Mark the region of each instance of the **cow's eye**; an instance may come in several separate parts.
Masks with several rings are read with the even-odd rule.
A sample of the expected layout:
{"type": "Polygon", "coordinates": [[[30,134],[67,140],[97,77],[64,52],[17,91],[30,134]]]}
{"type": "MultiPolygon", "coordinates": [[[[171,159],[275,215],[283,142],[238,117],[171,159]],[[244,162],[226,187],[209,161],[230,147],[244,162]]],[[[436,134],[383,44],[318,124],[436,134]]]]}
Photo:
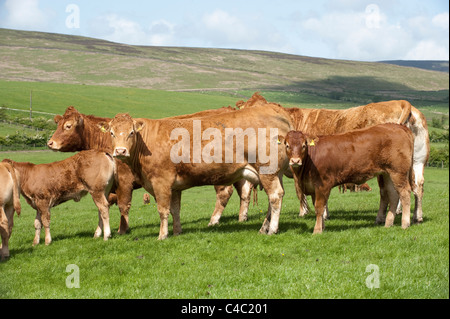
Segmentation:
{"type": "Polygon", "coordinates": [[[134,131],[132,131],[129,133],[129,137],[132,137],[134,135],[134,131]]]}
{"type": "Polygon", "coordinates": [[[288,143],[286,143],[286,148],[289,149],[290,147],[288,143]]]}
{"type": "Polygon", "coordinates": [[[72,128],[72,124],[66,124],[65,126],[65,130],[70,130],[72,128]]]}
{"type": "Polygon", "coordinates": [[[110,133],[113,138],[115,138],[115,136],[113,132],[111,131],[110,133]]]}

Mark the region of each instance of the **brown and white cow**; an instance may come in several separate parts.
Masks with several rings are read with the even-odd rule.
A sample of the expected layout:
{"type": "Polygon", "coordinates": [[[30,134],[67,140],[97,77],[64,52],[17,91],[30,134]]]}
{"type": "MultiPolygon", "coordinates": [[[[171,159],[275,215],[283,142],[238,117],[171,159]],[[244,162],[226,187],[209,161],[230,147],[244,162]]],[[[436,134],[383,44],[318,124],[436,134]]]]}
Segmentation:
{"type": "Polygon", "coordinates": [[[50,225],[50,209],[69,200],[78,201],[89,192],[99,212],[99,223],[93,237],[99,237],[103,231],[105,241],[111,236],[109,221],[109,208],[107,197],[114,182],[115,166],[114,159],[107,153],[94,150],[80,152],[62,161],[44,164],[36,164],[25,162],[17,162],[7,159],[3,160],[14,168],[21,193],[31,207],[36,209],[35,228],[35,237],[32,245],[37,245],[40,240],[40,233],[43,224],[45,231],[45,244],[49,246],[51,242],[50,225]]]}
{"type": "MultiPolygon", "coordinates": [[[[290,113],[295,129],[314,136],[321,135],[327,135],[346,132],[379,124],[388,123],[405,124],[412,131],[414,138],[414,162],[413,167],[415,175],[416,192],[415,197],[414,222],[423,222],[422,203],[424,179],[424,168],[429,157],[429,138],[427,124],[425,116],[416,108],[407,101],[403,100],[388,101],[375,103],[344,109],[335,110],[327,109],[319,109],[285,108],[290,113]]],[[[260,95],[256,93],[246,102],[240,102],[238,107],[243,108],[258,106],[265,106],[268,102],[260,95]]],[[[303,203],[300,208],[300,215],[302,216],[307,213],[306,197],[300,195],[300,199],[303,203]]]]}
{"type": "Polygon", "coordinates": [[[10,164],[1,162],[0,165],[0,186],[1,184],[0,193],[0,233],[2,241],[0,248],[0,260],[10,257],[9,246],[9,241],[12,232],[14,212],[15,210],[19,216],[21,211],[21,207],[19,197],[19,190],[15,172],[10,164]]]}
{"type": "MultiPolygon", "coordinates": [[[[98,124],[101,122],[109,122],[111,119],[82,114],[72,106],[68,107],[63,115],[57,115],[54,119],[58,126],[47,144],[49,148],[55,151],[70,152],[93,149],[101,150],[109,152],[113,151],[109,135],[102,132],[98,124]]],[[[117,162],[118,184],[114,185],[112,190],[117,196],[110,194],[109,199],[110,204],[117,203],[121,216],[118,233],[123,234],[129,229],[129,210],[131,206],[132,194],[133,190],[141,187],[141,183],[137,177],[133,175],[129,167],[120,161],[117,162]]],[[[223,186],[215,185],[216,195],[216,205],[210,221],[209,226],[218,224],[220,217],[227,203],[233,192],[233,186],[223,186]]],[[[246,181],[238,181],[234,185],[237,190],[241,200],[239,216],[239,220],[243,221],[247,220],[247,212],[250,199],[251,187],[246,181]]],[[[174,119],[199,118],[215,114],[217,115],[235,111],[235,109],[230,107],[221,107],[223,108],[201,111],[193,114],[181,115],[172,118],[174,119]]]]}
{"type": "Polygon", "coordinates": [[[332,188],[338,185],[346,183],[353,183],[360,184],[378,175],[382,175],[384,183],[383,189],[387,194],[382,194],[380,208],[377,219],[383,218],[388,204],[385,200],[387,198],[389,202],[389,210],[385,223],[386,227],[392,226],[399,198],[402,205],[402,229],[410,226],[410,193],[414,186],[413,155],[414,145],[413,136],[410,130],[404,126],[396,124],[381,124],[372,127],[339,134],[314,137],[298,131],[292,131],[287,134],[284,141],[289,159],[289,164],[294,176],[296,186],[305,194],[312,195],[316,214],[315,234],[321,233],[324,228],[323,214],[332,188]]]}
{"type": "Polygon", "coordinates": [[[215,115],[197,120],[188,119],[182,120],[164,119],[160,120],[134,119],[127,114],[118,114],[107,126],[110,132],[115,155],[128,163],[133,171],[142,180],[144,188],[156,197],[157,207],[161,221],[159,239],[165,239],[168,235],[168,214],[172,213],[174,234],[181,234],[180,211],[181,190],[202,185],[228,185],[244,178],[255,184],[261,183],[269,197],[269,205],[268,214],[259,232],[270,234],[278,232],[278,223],[284,191],[281,181],[283,173],[287,168],[287,158],[283,148],[277,146],[277,137],[271,135],[275,131],[287,133],[292,128],[289,115],[279,106],[269,106],[262,108],[251,108],[220,115],[215,115]],[[227,130],[250,133],[246,138],[251,141],[250,132],[258,133],[258,145],[253,149],[249,148],[250,142],[240,142],[233,143],[233,135],[226,134],[227,130]],[[270,151],[269,156],[277,159],[265,164],[266,151],[270,151]],[[238,159],[238,143],[242,153],[242,158],[238,159]],[[186,139],[190,140],[186,147],[182,147],[186,139]],[[231,160],[227,155],[231,147],[231,160]],[[207,154],[208,160],[203,157],[207,154]],[[198,142],[197,148],[193,146],[198,142]],[[265,166],[268,171],[264,172],[265,166]],[[200,140],[195,138],[200,136],[200,140]]]}

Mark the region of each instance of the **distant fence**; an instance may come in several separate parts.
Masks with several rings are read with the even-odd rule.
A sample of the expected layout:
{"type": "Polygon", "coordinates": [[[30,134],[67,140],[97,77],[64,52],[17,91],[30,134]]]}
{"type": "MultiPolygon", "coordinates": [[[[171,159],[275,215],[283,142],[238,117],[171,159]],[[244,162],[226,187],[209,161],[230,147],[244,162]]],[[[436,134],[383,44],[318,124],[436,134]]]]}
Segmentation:
{"type": "MultiPolygon", "coordinates": [[[[2,106],[0,108],[1,109],[13,111],[16,111],[28,113],[29,115],[30,111],[30,110],[19,109],[13,108],[2,106]]],[[[48,115],[54,116],[57,114],[45,112],[39,111],[31,111],[31,113],[34,113],[48,115]]]]}

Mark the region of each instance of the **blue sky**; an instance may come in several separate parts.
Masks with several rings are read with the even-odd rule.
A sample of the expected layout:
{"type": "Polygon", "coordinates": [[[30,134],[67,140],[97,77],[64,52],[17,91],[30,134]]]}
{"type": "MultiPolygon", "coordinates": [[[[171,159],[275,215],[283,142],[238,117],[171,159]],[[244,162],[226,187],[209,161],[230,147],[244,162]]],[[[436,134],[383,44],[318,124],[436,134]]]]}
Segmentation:
{"type": "Polygon", "coordinates": [[[372,61],[396,59],[423,60],[449,60],[449,5],[447,0],[317,0],[313,1],[287,0],[272,1],[260,0],[226,0],[222,1],[208,0],[109,1],[89,0],[0,0],[0,27],[13,29],[52,32],[86,36],[128,44],[225,48],[266,50],[325,58],[372,61]]]}

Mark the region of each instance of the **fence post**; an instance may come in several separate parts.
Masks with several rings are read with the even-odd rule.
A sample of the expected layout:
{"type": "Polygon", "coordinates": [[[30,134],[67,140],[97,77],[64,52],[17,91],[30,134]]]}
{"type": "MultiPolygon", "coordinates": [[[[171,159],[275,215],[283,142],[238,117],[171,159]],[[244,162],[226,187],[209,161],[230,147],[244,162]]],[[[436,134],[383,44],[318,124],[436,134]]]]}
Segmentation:
{"type": "Polygon", "coordinates": [[[30,90],[30,122],[32,119],[32,90],[30,90]]]}

